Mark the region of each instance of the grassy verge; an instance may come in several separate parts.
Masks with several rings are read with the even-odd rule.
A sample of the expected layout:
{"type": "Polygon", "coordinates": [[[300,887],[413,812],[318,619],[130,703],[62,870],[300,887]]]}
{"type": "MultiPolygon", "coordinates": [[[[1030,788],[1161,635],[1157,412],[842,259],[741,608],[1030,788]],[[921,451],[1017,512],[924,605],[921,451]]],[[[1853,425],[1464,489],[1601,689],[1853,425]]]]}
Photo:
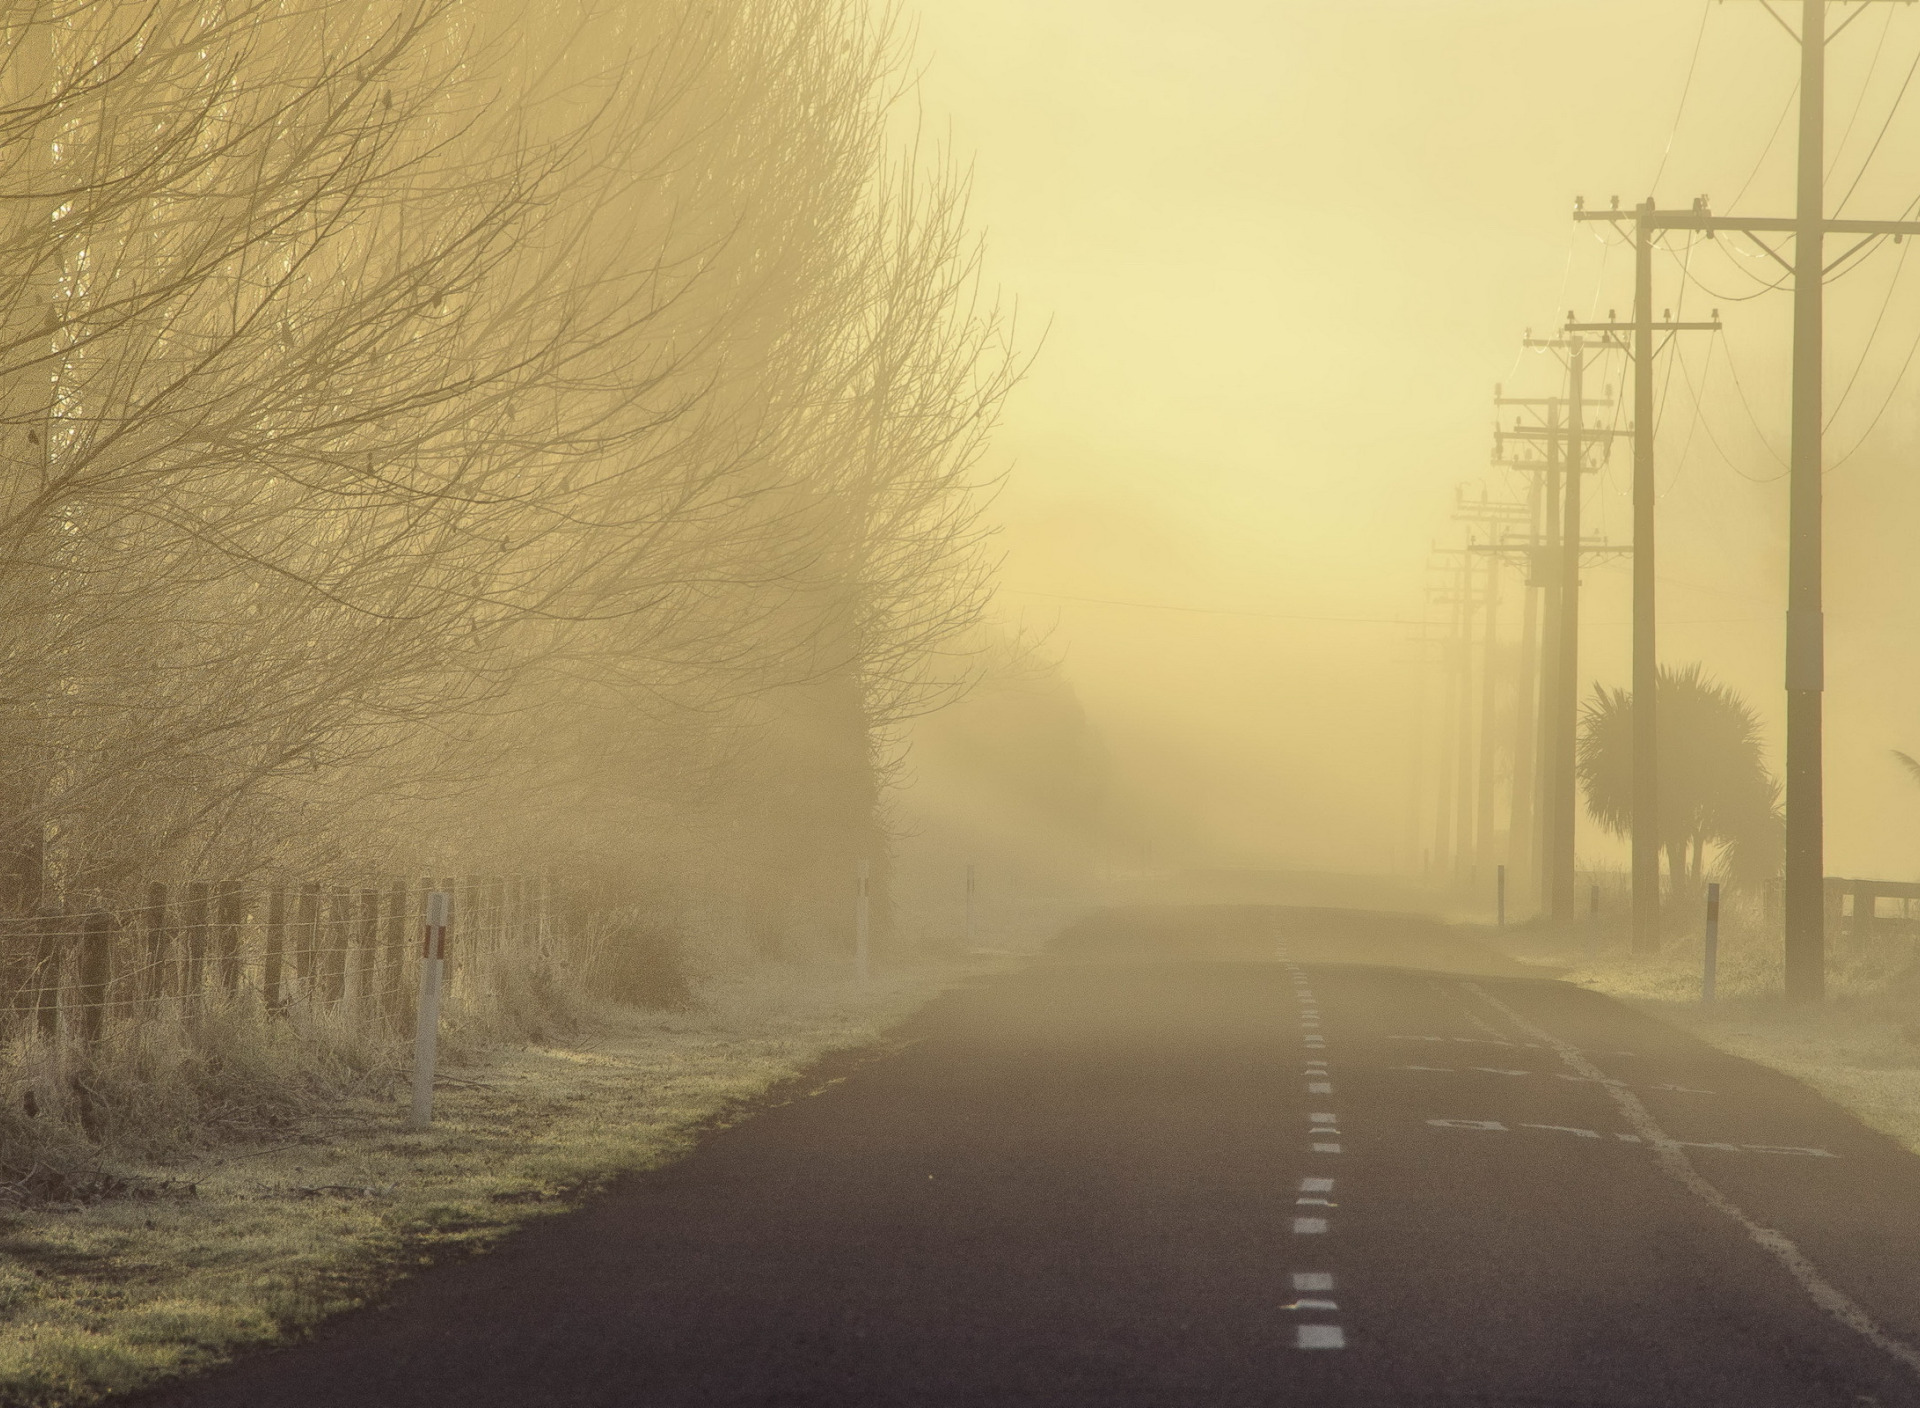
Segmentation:
{"type": "Polygon", "coordinates": [[[1697,936],[1675,939],[1659,957],[1633,958],[1617,935],[1593,953],[1582,943],[1557,942],[1550,936],[1519,934],[1501,946],[1525,961],[1556,970],[1562,978],[1616,996],[1735,1055],[1766,1065],[1795,1077],[1916,1152],[1920,1152],[1920,956],[1912,939],[1897,934],[1861,941],[1843,933],[1829,942],[1829,1001],[1815,1008],[1789,1006],[1783,1001],[1779,940],[1754,923],[1735,923],[1723,934],[1714,1005],[1701,1005],[1701,939],[1697,936]]]}
{"type": "Polygon", "coordinates": [[[786,968],[710,982],[694,1011],[676,1014],[612,1013],[569,1043],[500,1051],[480,1064],[451,1070],[436,1095],[436,1128],[422,1135],[403,1132],[398,1098],[337,1100],[270,1145],[222,1147],[193,1157],[109,1170],[118,1193],[92,1202],[21,1207],[0,1217],[0,1403],[26,1405],[76,1404],[211,1365],[245,1346],[298,1334],[322,1318],[370,1299],[393,1280],[437,1259],[479,1251],[528,1220],[569,1208],[618,1173],[657,1166],[687,1151],[703,1127],[833,1050],[864,1046],[971,969],[953,966],[892,973],[861,989],[839,977],[786,968]]]}

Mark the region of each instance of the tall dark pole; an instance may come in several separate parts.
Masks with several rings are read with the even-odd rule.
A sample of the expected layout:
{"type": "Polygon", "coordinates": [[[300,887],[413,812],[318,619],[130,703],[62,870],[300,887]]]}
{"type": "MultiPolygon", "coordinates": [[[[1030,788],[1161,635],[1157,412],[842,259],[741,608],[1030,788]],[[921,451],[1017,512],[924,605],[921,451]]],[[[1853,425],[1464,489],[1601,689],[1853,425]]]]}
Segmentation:
{"type": "Polygon", "coordinates": [[[1563,525],[1558,565],[1560,569],[1558,655],[1554,678],[1551,850],[1549,861],[1553,919],[1570,924],[1575,916],[1575,848],[1577,791],[1575,773],[1578,684],[1578,601],[1581,558],[1581,480],[1584,457],[1583,341],[1576,335],[1568,340],[1569,393],[1564,445],[1563,525]]]}
{"type": "Polygon", "coordinates": [[[1659,952],[1660,854],[1658,787],[1654,435],[1656,417],[1653,399],[1653,325],[1651,275],[1654,203],[1650,196],[1636,211],[1635,232],[1634,420],[1632,500],[1633,525],[1631,862],[1632,866],[1632,951],[1638,954],[1659,952]]]}
{"type": "Polygon", "coordinates": [[[1464,892],[1471,886],[1475,858],[1473,850],[1474,763],[1473,728],[1474,695],[1472,669],[1474,615],[1472,553],[1464,550],[1460,557],[1458,634],[1456,647],[1459,687],[1454,759],[1454,881],[1456,890],[1464,892]]]}
{"type": "Polygon", "coordinates": [[[1785,988],[1789,1001],[1816,1002],[1824,996],[1822,710],[1823,673],[1821,446],[1822,429],[1824,90],[1825,0],[1802,0],[1795,266],[1786,683],[1787,693],[1785,896],[1785,988]]]}
{"type": "Polygon", "coordinates": [[[1544,523],[1537,569],[1543,589],[1543,622],[1536,736],[1535,881],[1536,909],[1541,914],[1554,914],[1553,857],[1558,812],[1554,800],[1555,771],[1554,726],[1557,711],[1562,578],[1560,547],[1562,484],[1561,406],[1556,401],[1548,407],[1547,463],[1544,476],[1544,523]]]}
{"type": "Polygon", "coordinates": [[[1481,669],[1481,729],[1478,753],[1475,844],[1476,872],[1491,871],[1497,863],[1494,854],[1494,822],[1499,714],[1500,653],[1498,646],[1499,589],[1502,564],[1499,552],[1487,551],[1481,669]]]}
{"type": "Polygon", "coordinates": [[[1514,681],[1515,718],[1507,851],[1510,871],[1526,894],[1538,901],[1535,793],[1537,789],[1536,744],[1537,679],[1539,672],[1539,586],[1541,582],[1542,486],[1537,480],[1529,489],[1530,525],[1519,662],[1514,681]]]}

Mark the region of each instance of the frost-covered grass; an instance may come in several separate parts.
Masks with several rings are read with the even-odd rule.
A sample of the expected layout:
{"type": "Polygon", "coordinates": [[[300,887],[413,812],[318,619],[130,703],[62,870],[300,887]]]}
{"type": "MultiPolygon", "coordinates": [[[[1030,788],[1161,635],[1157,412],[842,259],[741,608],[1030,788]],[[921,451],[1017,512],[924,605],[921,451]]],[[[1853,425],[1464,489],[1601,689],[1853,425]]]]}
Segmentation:
{"type": "Polygon", "coordinates": [[[1516,932],[1505,948],[1528,961],[1563,970],[1560,977],[1619,997],[1730,1052],[1794,1076],[1920,1153],[1920,937],[1888,928],[1871,936],[1854,937],[1844,922],[1828,941],[1828,1001],[1817,1007],[1789,1006],[1782,996],[1782,952],[1778,930],[1751,914],[1732,915],[1722,930],[1714,1005],[1700,1003],[1703,936],[1698,930],[1670,938],[1659,957],[1635,957],[1627,952],[1624,934],[1609,934],[1596,946],[1583,935],[1569,940],[1516,932]]]}
{"type": "Polygon", "coordinates": [[[568,1042],[504,1049],[446,1072],[431,1133],[404,1133],[400,1094],[345,1096],[316,1107],[270,1143],[230,1144],[111,1169],[127,1189],[95,1202],[33,1206],[0,1214],[0,1403],[34,1405],[79,1403],[211,1364],[244,1346],[296,1334],[434,1259],[480,1251],[526,1221],[568,1208],[619,1173],[657,1166],[687,1151],[704,1124],[833,1051],[868,1044],[976,965],[910,968],[857,987],[842,972],[781,965],[709,979],[694,1010],[677,1014],[610,1011],[568,1042]]]}

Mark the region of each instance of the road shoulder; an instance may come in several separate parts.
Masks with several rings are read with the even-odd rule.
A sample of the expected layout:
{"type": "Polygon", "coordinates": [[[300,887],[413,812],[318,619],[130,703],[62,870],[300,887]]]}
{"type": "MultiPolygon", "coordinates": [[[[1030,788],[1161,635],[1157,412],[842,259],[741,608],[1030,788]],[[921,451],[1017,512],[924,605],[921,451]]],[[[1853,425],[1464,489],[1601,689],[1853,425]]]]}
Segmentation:
{"type": "Polygon", "coordinates": [[[248,1347],[299,1336],[327,1317],[377,1298],[391,1284],[431,1263],[481,1252],[529,1221],[574,1208],[615,1176],[670,1163],[693,1147],[701,1133],[752,1109],[830,1053],[871,1046],[925,1002],[983,966],[917,967],[856,988],[837,973],[768,970],[712,984],[693,1013],[622,1013],[565,1044],[498,1051],[482,1065],[453,1070],[437,1092],[435,1129],[419,1136],[402,1131],[398,1102],[365,1100],[331,1105],[274,1144],[223,1148],[184,1161],[113,1169],[122,1192],[93,1203],[15,1208],[0,1223],[0,1402],[24,1405],[77,1404],[204,1368],[248,1347]]]}

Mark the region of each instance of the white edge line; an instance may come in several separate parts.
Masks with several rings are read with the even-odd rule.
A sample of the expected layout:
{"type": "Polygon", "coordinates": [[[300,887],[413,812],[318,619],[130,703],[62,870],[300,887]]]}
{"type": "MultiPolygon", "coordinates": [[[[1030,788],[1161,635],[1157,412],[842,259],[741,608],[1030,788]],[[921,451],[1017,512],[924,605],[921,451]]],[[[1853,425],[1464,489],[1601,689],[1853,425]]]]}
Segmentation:
{"type": "MultiPolygon", "coordinates": [[[[1761,1226],[1700,1174],[1674,1140],[1663,1131],[1636,1095],[1617,1085],[1605,1084],[1603,1088],[1652,1150],[1662,1169],[1715,1209],[1740,1225],[1753,1241],[1773,1255],[1820,1308],[1919,1375],[1920,1351],[1892,1335],[1846,1294],[1829,1282],[1785,1234],[1761,1226]]],[[[1529,1021],[1472,982],[1461,985],[1504,1015],[1518,1029],[1550,1046],[1569,1067],[1583,1074],[1604,1080],[1604,1074],[1572,1046],[1529,1021]]]]}

